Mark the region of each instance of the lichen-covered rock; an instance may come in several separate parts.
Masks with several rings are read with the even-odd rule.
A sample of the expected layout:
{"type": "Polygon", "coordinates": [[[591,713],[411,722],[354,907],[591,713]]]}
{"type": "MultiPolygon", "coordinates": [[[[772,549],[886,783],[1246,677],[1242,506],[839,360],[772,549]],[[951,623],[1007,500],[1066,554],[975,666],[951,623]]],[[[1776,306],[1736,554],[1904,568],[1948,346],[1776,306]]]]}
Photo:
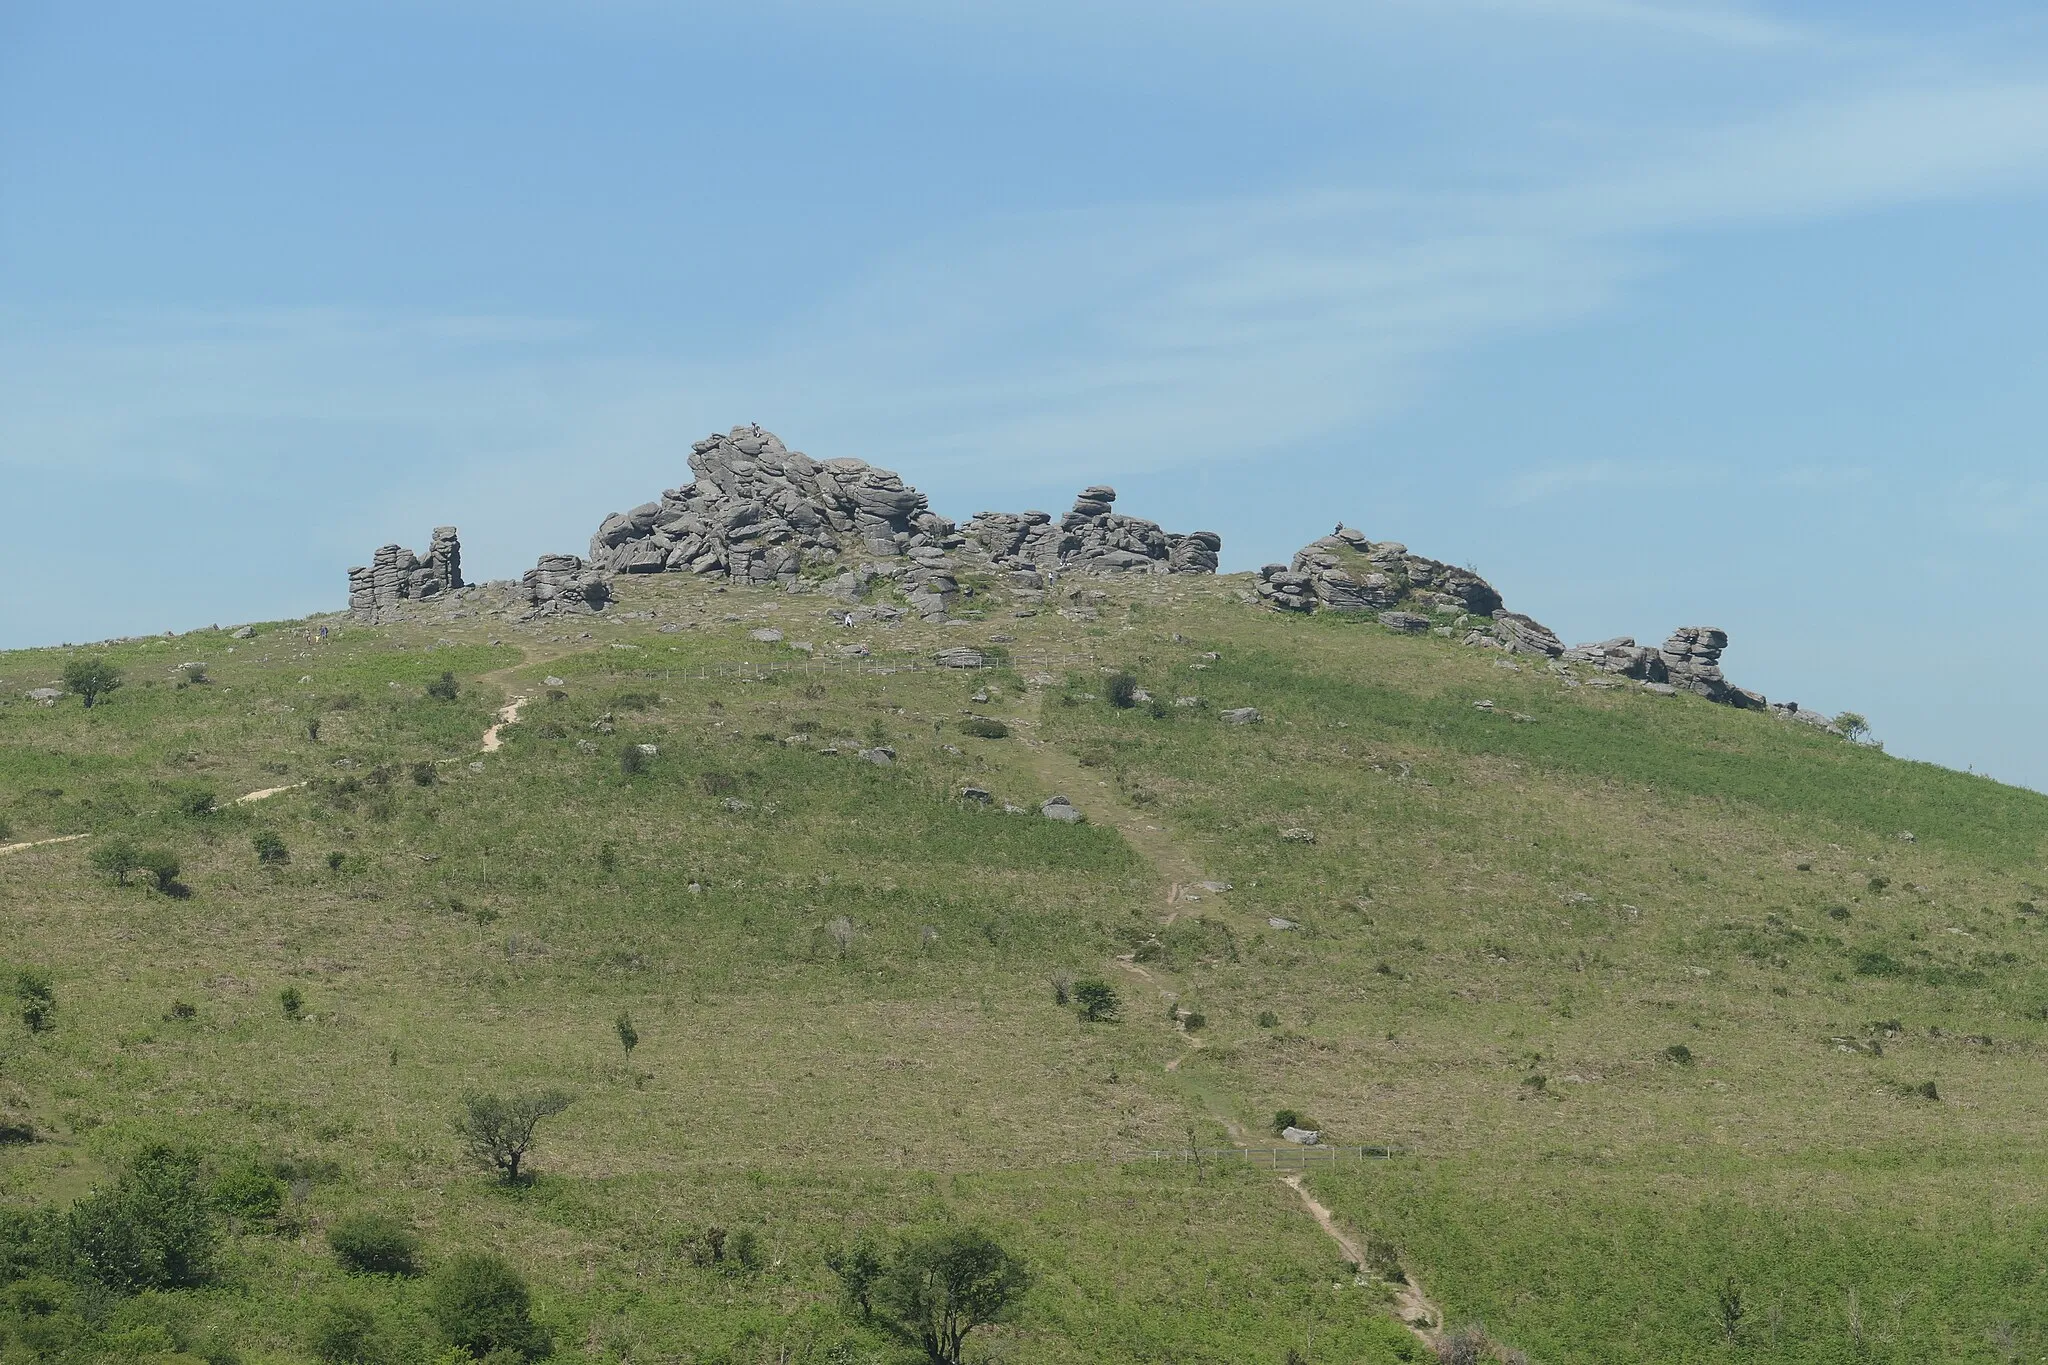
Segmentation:
{"type": "Polygon", "coordinates": [[[585,614],[602,610],[611,599],[610,576],[589,566],[578,556],[551,554],[541,556],[535,568],[526,572],[521,581],[521,590],[534,615],[585,614]]]}

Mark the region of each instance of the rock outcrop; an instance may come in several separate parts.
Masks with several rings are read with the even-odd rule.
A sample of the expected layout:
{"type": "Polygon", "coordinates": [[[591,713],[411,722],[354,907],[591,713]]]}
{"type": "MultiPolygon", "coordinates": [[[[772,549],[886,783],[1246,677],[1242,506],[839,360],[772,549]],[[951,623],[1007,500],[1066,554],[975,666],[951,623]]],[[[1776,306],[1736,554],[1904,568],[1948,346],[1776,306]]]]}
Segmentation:
{"type": "Polygon", "coordinates": [[[895,557],[919,551],[941,551],[956,541],[954,523],[929,511],[927,498],[892,472],[855,459],[813,460],[757,426],[745,426],[695,442],[689,462],[695,481],[663,493],[660,499],[607,517],[591,540],[587,567],[611,573],[686,572],[717,575],[759,585],[794,583],[807,564],[832,561],[848,554],[895,557]]]}
{"type": "Polygon", "coordinates": [[[1465,643],[1519,653],[1559,656],[1565,648],[1552,632],[1527,616],[1505,611],[1500,593],[1474,571],[1413,554],[1400,541],[1372,542],[1360,530],[1340,526],[1337,531],[1300,549],[1289,565],[1267,565],[1261,570],[1257,593],[1265,603],[1281,611],[1370,613],[1390,628],[1414,634],[1433,628],[1443,632],[1465,628],[1465,643]],[[1469,624],[1475,616],[1489,623],[1475,629],[1469,624]]]}
{"type": "Polygon", "coordinates": [[[1726,631],[1712,626],[1687,626],[1674,631],[1661,648],[1640,647],[1632,637],[1619,637],[1601,642],[1575,646],[1561,654],[1563,662],[1588,664],[1599,670],[1696,694],[1715,702],[1747,709],[1764,709],[1767,703],[1764,695],[1728,684],[1718,664],[1729,640],[1726,631]]]}
{"type": "Polygon", "coordinates": [[[395,543],[379,548],[370,565],[349,568],[349,609],[363,615],[404,602],[433,599],[463,587],[459,538],[455,527],[441,527],[434,529],[428,553],[423,557],[395,543]]]}
{"type": "Polygon", "coordinates": [[[585,614],[602,610],[611,600],[610,576],[573,555],[550,554],[541,556],[535,568],[527,571],[521,579],[520,590],[533,615],[585,614]]]}
{"type": "MultiPolygon", "coordinates": [[[[1216,532],[1169,533],[1156,523],[1112,511],[1117,495],[1113,488],[1097,485],[1082,490],[1071,510],[1055,524],[1050,514],[1034,511],[1019,513],[981,512],[962,528],[966,539],[996,566],[1027,577],[1069,572],[1093,574],[1148,573],[1215,573],[1222,539],[1216,532]]],[[[1019,578],[1018,586],[1042,586],[1019,578]]]]}

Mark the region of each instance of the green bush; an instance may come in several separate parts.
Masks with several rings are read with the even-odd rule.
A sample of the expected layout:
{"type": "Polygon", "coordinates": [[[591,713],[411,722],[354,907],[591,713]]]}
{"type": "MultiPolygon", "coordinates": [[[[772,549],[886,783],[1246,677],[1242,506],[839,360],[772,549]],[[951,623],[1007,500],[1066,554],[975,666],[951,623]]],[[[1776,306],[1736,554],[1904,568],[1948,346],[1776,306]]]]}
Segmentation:
{"type": "Polygon", "coordinates": [[[1007,725],[1000,721],[991,718],[976,716],[963,718],[957,725],[961,732],[970,736],[988,739],[999,739],[1007,737],[1009,733],[1007,725]]]}
{"type": "Polygon", "coordinates": [[[52,1027],[55,1004],[54,980],[46,970],[34,967],[24,967],[17,972],[15,994],[19,1004],[22,1021],[31,1033],[40,1033],[52,1027]]]}
{"type": "Polygon", "coordinates": [[[1289,1128],[1305,1129],[1310,1126],[1305,1122],[1304,1117],[1299,1111],[1289,1108],[1284,1108],[1275,1112],[1271,1125],[1273,1133],[1277,1135],[1289,1128]]]}
{"type": "Polygon", "coordinates": [[[1138,705],[1136,694],[1139,689],[1137,679],[1129,672],[1119,672],[1111,677],[1107,686],[1107,694],[1112,705],[1125,710],[1138,705]]]}
{"type": "Polygon", "coordinates": [[[283,840],[275,831],[263,830],[253,835],[252,846],[261,865],[277,866],[290,862],[290,854],[283,840]]]}
{"type": "Polygon", "coordinates": [[[217,808],[217,798],[212,790],[204,788],[191,788],[179,792],[175,798],[174,807],[177,813],[188,816],[205,816],[214,813],[217,808]]]}
{"type": "Polygon", "coordinates": [[[1668,1060],[1680,1066],[1691,1066],[1695,1060],[1694,1055],[1686,1044],[1674,1044],[1664,1049],[1663,1056],[1668,1060]]]}
{"type": "Polygon", "coordinates": [[[408,1276],[419,1274],[420,1268],[420,1240],[402,1221],[388,1214],[358,1213],[339,1218],[328,1230],[327,1241],[338,1263],[351,1273],[408,1276]]]}
{"type": "Polygon", "coordinates": [[[308,1347],[317,1358],[332,1365],[378,1365],[392,1356],[376,1314],[368,1305],[351,1296],[337,1295],[324,1303],[316,1310],[308,1332],[308,1347]]]}
{"type": "Polygon", "coordinates": [[[907,1235],[896,1246],[869,1290],[874,1308],[899,1337],[923,1350],[931,1365],[960,1365],[966,1338],[976,1327],[1001,1322],[1012,1316],[1031,1281],[1025,1265],[980,1228],[947,1226],[907,1235]]]}
{"type": "Polygon", "coordinates": [[[465,1098],[464,1109],[455,1126],[471,1158],[485,1167],[496,1170],[507,1184],[518,1184],[522,1178],[521,1165],[533,1141],[539,1120],[562,1113],[572,1101],[572,1096],[558,1088],[532,1094],[507,1097],[491,1094],[473,1094],[465,1098]]]}
{"type": "Polygon", "coordinates": [[[218,1234],[210,1202],[199,1184],[200,1161],[190,1153],[158,1144],[142,1151],[112,1186],[98,1187],[75,1204],[66,1217],[66,1240],[80,1270],[90,1279],[119,1292],[188,1287],[210,1280],[218,1234]]]}
{"type": "Polygon", "coordinates": [[[84,707],[89,709],[98,701],[122,685],[122,676],[119,670],[102,658],[74,657],[67,662],[63,670],[62,680],[66,691],[79,696],[84,707]]]}
{"type": "Polygon", "coordinates": [[[1275,1011],[1269,1009],[1261,1011],[1257,1017],[1257,1025],[1263,1028],[1277,1027],[1280,1021],[1279,1017],[1275,1011]]]}
{"type": "Polygon", "coordinates": [[[296,1021],[303,1017],[304,1003],[303,993],[295,986],[286,986],[280,991],[279,1000],[282,1013],[288,1019],[296,1021]]]}
{"type": "Polygon", "coordinates": [[[271,1220],[282,1210],[288,1191],[284,1183],[270,1172],[251,1163],[244,1163],[231,1168],[216,1179],[211,1191],[214,1204],[223,1212],[247,1221],[271,1220]]]}
{"type": "Polygon", "coordinates": [[[637,744],[628,744],[620,752],[618,759],[619,769],[623,775],[630,777],[644,771],[648,763],[647,756],[637,744]]]}
{"type": "Polygon", "coordinates": [[[160,891],[172,891],[179,886],[178,879],[182,870],[180,860],[172,851],[162,848],[151,848],[139,851],[135,858],[136,869],[148,873],[154,886],[160,891]]]}
{"type": "Polygon", "coordinates": [[[95,870],[119,883],[125,880],[126,875],[139,867],[140,852],[132,840],[117,835],[98,842],[88,856],[89,863],[95,870]]]}
{"type": "Polygon", "coordinates": [[[428,697],[439,700],[451,702],[457,699],[459,690],[452,672],[444,671],[438,679],[426,686],[425,692],[428,697]]]}
{"type": "Polygon", "coordinates": [[[1097,978],[1075,982],[1072,988],[1072,997],[1083,1019],[1090,1022],[1110,1022],[1120,1018],[1122,1007],[1120,996],[1109,984],[1097,978]]]}
{"type": "Polygon", "coordinates": [[[430,1313],[442,1337],[449,1345],[462,1347],[480,1358],[502,1350],[527,1358],[548,1354],[546,1334],[532,1321],[530,1293],[524,1278],[500,1257],[486,1253],[463,1253],[451,1259],[434,1278],[430,1296],[430,1313]]]}

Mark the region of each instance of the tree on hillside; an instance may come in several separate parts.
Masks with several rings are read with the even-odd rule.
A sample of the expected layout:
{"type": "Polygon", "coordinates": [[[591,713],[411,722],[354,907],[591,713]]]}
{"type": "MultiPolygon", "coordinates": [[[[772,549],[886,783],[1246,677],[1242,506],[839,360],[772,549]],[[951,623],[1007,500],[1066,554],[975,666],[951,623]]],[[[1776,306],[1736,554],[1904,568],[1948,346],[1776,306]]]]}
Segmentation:
{"type": "Polygon", "coordinates": [[[558,1088],[532,1094],[507,1097],[493,1094],[473,1094],[465,1097],[463,1114],[456,1121],[456,1132],[463,1138],[468,1155],[481,1165],[497,1171],[506,1184],[518,1184],[522,1178],[521,1165],[534,1140],[536,1127],[542,1119],[562,1113],[574,1098],[558,1088]]]}
{"type": "Polygon", "coordinates": [[[960,1365],[965,1340],[976,1327],[1005,1320],[1015,1311],[1031,1280],[1026,1266],[981,1228],[947,1226],[907,1235],[894,1248],[879,1273],[866,1288],[875,1311],[899,1337],[923,1350],[930,1365],[960,1365]]]}
{"type": "Polygon", "coordinates": [[[122,682],[121,672],[101,657],[88,658],[80,656],[68,660],[63,670],[62,681],[66,690],[80,697],[84,708],[89,709],[100,699],[120,687],[122,682]]]}
{"type": "Polygon", "coordinates": [[[1071,994],[1083,1020],[1091,1022],[1117,1021],[1121,1014],[1122,1003],[1117,991],[1106,982],[1096,979],[1089,979],[1073,983],[1071,994]]]}

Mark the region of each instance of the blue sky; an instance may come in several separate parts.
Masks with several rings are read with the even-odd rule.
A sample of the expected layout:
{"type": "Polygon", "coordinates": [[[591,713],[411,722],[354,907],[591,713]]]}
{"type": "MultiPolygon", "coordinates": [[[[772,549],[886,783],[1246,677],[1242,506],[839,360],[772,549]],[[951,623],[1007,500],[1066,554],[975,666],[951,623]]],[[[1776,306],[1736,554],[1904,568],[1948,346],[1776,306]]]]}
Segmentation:
{"type": "Polygon", "coordinates": [[[691,439],[753,420],[818,456],[858,455],[899,469],[948,512],[1061,506],[1083,482],[1114,482],[1131,512],[1224,533],[1226,569],[1280,559],[1338,519],[1478,569],[1569,640],[1723,625],[1731,677],[1776,697],[1868,713],[1891,750],[2048,789],[2048,736],[2037,697],[2048,641],[2029,619],[2048,564],[2048,252],[2048,15],[2022,3],[1736,5],[1628,0],[1289,0],[754,3],[54,4],[0,0],[0,523],[10,590],[0,600],[0,646],[301,614],[342,604],[345,568],[377,545],[458,523],[472,576],[514,576],[544,550],[579,550],[600,517],[684,480],[691,439]]]}

